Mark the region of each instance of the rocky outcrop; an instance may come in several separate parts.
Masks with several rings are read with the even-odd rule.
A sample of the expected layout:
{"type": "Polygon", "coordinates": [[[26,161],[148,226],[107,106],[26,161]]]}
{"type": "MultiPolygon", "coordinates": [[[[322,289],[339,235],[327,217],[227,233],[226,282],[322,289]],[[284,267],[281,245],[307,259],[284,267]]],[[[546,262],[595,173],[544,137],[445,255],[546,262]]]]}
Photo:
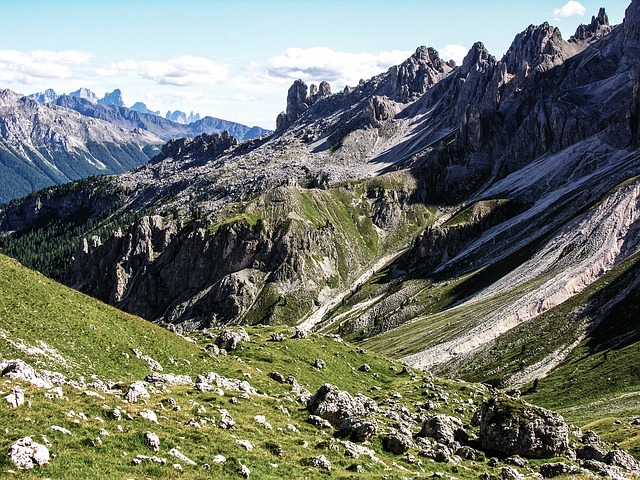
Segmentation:
{"type": "Polygon", "coordinates": [[[593,41],[601,38],[608,34],[614,29],[609,23],[609,19],[604,8],[600,8],[597,16],[592,16],[591,23],[589,24],[581,24],[577,29],[573,37],[569,40],[570,42],[593,41]]]}
{"type": "Polygon", "coordinates": [[[288,92],[285,112],[280,113],[276,121],[276,131],[283,131],[289,127],[317,101],[329,96],[331,94],[330,85],[326,82],[321,82],[319,88],[313,83],[309,88],[303,80],[299,79],[293,83],[288,92]]]}
{"type": "Polygon", "coordinates": [[[122,97],[122,93],[120,89],[116,89],[110,93],[107,92],[102,99],[97,99],[97,103],[101,105],[112,105],[116,107],[125,107],[125,105],[122,97]]]}
{"type": "Polygon", "coordinates": [[[505,455],[518,455],[531,458],[548,458],[560,456],[566,452],[569,447],[568,432],[568,427],[564,420],[559,414],[527,403],[521,400],[502,396],[492,398],[482,404],[480,426],[479,441],[484,450],[499,452],[505,455]]]}
{"type": "Polygon", "coordinates": [[[339,390],[336,386],[329,384],[325,384],[320,387],[316,393],[310,400],[307,406],[308,410],[314,415],[318,416],[330,422],[335,429],[340,429],[344,422],[349,419],[365,418],[368,414],[377,410],[377,404],[371,399],[362,395],[358,395],[354,398],[347,392],[339,390]]]}

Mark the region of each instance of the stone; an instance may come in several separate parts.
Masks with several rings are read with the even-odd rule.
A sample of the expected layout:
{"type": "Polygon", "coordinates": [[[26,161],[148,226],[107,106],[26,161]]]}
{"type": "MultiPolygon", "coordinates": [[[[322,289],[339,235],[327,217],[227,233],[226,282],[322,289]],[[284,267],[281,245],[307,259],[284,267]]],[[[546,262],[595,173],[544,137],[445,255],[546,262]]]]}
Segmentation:
{"type": "Polygon", "coordinates": [[[155,423],[158,423],[157,415],[153,411],[149,409],[141,410],[138,414],[139,416],[155,423]]]}
{"type": "Polygon", "coordinates": [[[52,425],[51,427],[50,425],[50,430],[58,432],[68,436],[72,435],[71,431],[63,427],[58,426],[56,425],[52,425]]]}
{"type": "Polygon", "coordinates": [[[270,378],[279,383],[285,383],[286,381],[285,376],[278,372],[271,372],[269,375],[270,378]]]}
{"type": "Polygon", "coordinates": [[[281,342],[285,340],[285,334],[281,332],[273,332],[271,335],[271,341],[276,342],[281,342]]]}
{"type": "Polygon", "coordinates": [[[169,450],[169,454],[173,456],[181,461],[186,464],[194,466],[198,464],[185,455],[175,448],[173,448],[169,450]]]}
{"type": "Polygon", "coordinates": [[[371,367],[367,364],[366,363],[359,367],[359,370],[365,372],[369,372],[371,369],[371,367]]]}
{"type": "Polygon", "coordinates": [[[403,454],[407,452],[414,444],[412,439],[410,436],[400,432],[394,432],[385,436],[382,443],[385,450],[392,453],[397,454],[403,454]]]}
{"type": "Polygon", "coordinates": [[[24,403],[24,394],[21,387],[18,385],[14,387],[13,386],[12,391],[9,395],[5,396],[5,400],[15,409],[23,405],[24,403]]]}
{"type": "Polygon", "coordinates": [[[318,456],[312,459],[312,465],[316,468],[324,470],[331,471],[331,464],[329,460],[323,455],[318,456]]]}
{"type": "Polygon", "coordinates": [[[37,466],[42,466],[48,464],[50,460],[50,454],[47,447],[32,440],[31,437],[23,437],[12,444],[9,449],[8,454],[10,460],[20,469],[31,469],[37,466]]]}
{"type": "Polygon", "coordinates": [[[564,420],[559,414],[527,403],[521,400],[507,397],[493,397],[482,404],[479,440],[483,450],[495,451],[508,455],[519,455],[532,458],[548,458],[560,456],[566,452],[569,446],[568,435],[568,427],[564,420]]]}
{"type": "Polygon", "coordinates": [[[315,415],[309,415],[307,419],[307,422],[319,428],[328,428],[326,429],[332,428],[332,424],[327,420],[319,416],[315,415]]]}
{"type": "Polygon", "coordinates": [[[249,478],[249,477],[251,473],[250,469],[245,465],[241,463],[240,462],[240,467],[237,472],[238,474],[244,478],[249,478]]]}
{"type": "Polygon", "coordinates": [[[467,438],[463,427],[462,421],[456,417],[441,414],[437,414],[427,419],[423,424],[418,436],[421,437],[430,437],[441,443],[448,445],[455,445],[453,444],[467,438]]]}
{"type": "Polygon", "coordinates": [[[540,466],[540,471],[541,475],[545,478],[551,478],[562,475],[566,475],[575,474],[579,473],[579,468],[575,466],[571,466],[566,464],[562,462],[557,462],[553,463],[545,463],[540,466]]]}
{"type": "Polygon", "coordinates": [[[600,462],[605,462],[605,458],[608,452],[598,443],[589,443],[583,446],[576,449],[576,457],[581,460],[594,460],[600,462]]]}
{"type": "Polygon", "coordinates": [[[160,447],[160,440],[157,434],[153,433],[154,432],[147,431],[144,436],[144,440],[147,445],[155,452],[158,452],[160,447]]]}
{"type": "Polygon", "coordinates": [[[364,417],[377,410],[377,405],[371,398],[364,396],[360,396],[352,397],[349,393],[339,390],[336,386],[329,384],[324,384],[318,390],[315,395],[311,398],[307,407],[311,413],[329,421],[334,428],[339,429],[346,418],[353,418],[364,417]]]}
{"type": "Polygon", "coordinates": [[[127,402],[132,403],[137,403],[141,399],[150,398],[150,395],[144,383],[145,382],[137,381],[131,384],[128,389],[124,397],[127,402]]]}
{"type": "Polygon", "coordinates": [[[214,343],[219,347],[223,348],[227,351],[231,351],[239,348],[242,343],[249,342],[250,340],[249,336],[245,330],[241,327],[236,330],[225,329],[220,332],[214,343]]]}
{"type": "Polygon", "coordinates": [[[326,363],[321,359],[316,359],[313,364],[312,366],[320,370],[325,368],[326,367],[326,363]]]}
{"type": "Polygon", "coordinates": [[[509,466],[504,466],[501,470],[498,476],[499,480],[524,480],[525,476],[521,474],[514,468],[509,466]]]}
{"type": "Polygon", "coordinates": [[[253,450],[254,447],[252,443],[248,440],[235,440],[235,442],[246,450],[249,451],[253,450]]]}
{"type": "Polygon", "coordinates": [[[370,439],[377,434],[378,426],[376,422],[372,421],[365,421],[355,420],[351,418],[347,418],[343,422],[336,435],[343,438],[348,438],[352,441],[361,443],[370,439]]]}
{"type": "Polygon", "coordinates": [[[631,455],[627,451],[618,448],[609,452],[608,452],[604,459],[605,463],[612,466],[619,467],[629,472],[640,472],[640,463],[631,455]]]}
{"type": "Polygon", "coordinates": [[[145,382],[150,383],[158,384],[162,384],[170,386],[181,385],[193,385],[194,383],[190,376],[184,375],[177,375],[169,373],[162,374],[164,373],[153,372],[153,373],[145,377],[145,382]]]}

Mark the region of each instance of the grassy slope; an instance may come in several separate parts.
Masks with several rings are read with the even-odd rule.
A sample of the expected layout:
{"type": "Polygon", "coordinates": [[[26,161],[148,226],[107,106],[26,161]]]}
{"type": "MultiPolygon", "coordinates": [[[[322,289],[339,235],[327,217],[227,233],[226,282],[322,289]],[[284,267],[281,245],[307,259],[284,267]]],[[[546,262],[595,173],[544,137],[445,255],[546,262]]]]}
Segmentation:
{"type": "MultiPolygon", "coordinates": [[[[5,340],[0,339],[0,358],[22,358],[35,366],[63,372],[71,377],[81,375],[126,382],[142,378],[151,371],[149,366],[132,355],[131,349],[136,348],[156,359],[165,367],[165,372],[193,374],[214,371],[226,376],[248,380],[261,393],[236,405],[212,392],[199,392],[192,387],[173,387],[152,397],[146,406],[124,404],[120,396],[106,394],[104,399],[87,396],[69,386],[63,386],[65,399],[48,399],[44,391],[25,384],[23,388],[31,405],[12,410],[6,402],[0,400],[0,417],[5,433],[0,440],[0,451],[5,451],[18,438],[31,434],[37,442],[45,434],[52,443],[51,450],[56,456],[48,466],[19,474],[14,478],[175,478],[176,473],[171,466],[131,465],[131,459],[138,454],[153,454],[143,443],[143,433],[148,430],[156,432],[161,438],[160,456],[167,457],[170,463],[178,462],[167,455],[169,448],[176,447],[199,464],[212,463],[212,471],[186,466],[181,478],[217,478],[234,476],[239,460],[249,466],[255,478],[294,478],[331,476],[308,466],[308,459],[324,453],[332,462],[334,475],[342,476],[351,463],[363,464],[367,473],[353,477],[365,478],[385,474],[394,479],[405,474],[396,467],[386,468],[369,460],[346,459],[342,452],[317,446],[330,439],[330,434],[305,423],[307,412],[292,397],[289,386],[276,383],[267,376],[274,369],[285,375],[293,375],[313,393],[323,382],[331,382],[352,393],[363,392],[381,403],[395,391],[403,395],[402,403],[413,411],[415,401],[425,401],[419,386],[423,379],[411,380],[395,363],[322,336],[314,336],[306,340],[270,341],[272,329],[256,327],[249,330],[252,340],[245,348],[226,357],[212,355],[199,346],[142,320],[125,314],[57,284],[0,255],[0,295],[1,327],[5,340]],[[191,418],[220,417],[218,407],[227,409],[238,425],[234,430],[227,431],[208,424],[200,429],[183,425],[191,418]],[[65,359],[66,364],[30,355],[11,345],[6,339],[33,347],[44,341],[65,359]],[[119,406],[133,415],[135,419],[116,421],[110,417],[105,405],[110,409],[119,406]],[[161,417],[158,426],[134,415],[143,408],[151,408],[161,417]],[[275,428],[271,431],[258,426],[253,418],[257,414],[265,415],[275,428]],[[235,443],[234,439],[249,439],[257,448],[247,453],[235,443]],[[182,408],[179,412],[159,407],[172,396],[182,408]],[[59,425],[72,431],[71,437],[50,431],[50,425],[59,425]],[[213,456],[223,454],[229,459],[224,465],[213,465],[213,456]],[[317,357],[328,364],[323,371],[311,366],[317,357]],[[100,445],[95,443],[102,427],[108,432],[100,445]],[[273,453],[274,441],[284,450],[282,458],[273,453]],[[85,413],[87,421],[66,414],[72,411],[85,413]],[[369,373],[359,371],[358,367],[366,362],[372,367],[369,373]],[[287,429],[287,424],[296,425],[298,432],[287,429]],[[198,411],[198,405],[204,406],[206,412],[198,411]],[[178,364],[171,364],[168,357],[172,357],[178,364]]],[[[371,445],[388,466],[396,461],[406,467],[429,475],[436,470],[473,477],[490,468],[485,464],[477,466],[431,465],[419,468],[383,451],[378,436],[371,445]]],[[[447,393],[450,400],[437,411],[450,412],[468,398],[483,399],[458,382],[436,381],[434,388],[447,393]]],[[[15,469],[5,455],[0,455],[0,473],[15,469]]],[[[0,391],[3,397],[15,382],[4,379],[0,391]]],[[[467,405],[463,417],[468,421],[473,411],[467,405]]],[[[210,341],[200,333],[197,341],[203,345],[210,341]]]]}

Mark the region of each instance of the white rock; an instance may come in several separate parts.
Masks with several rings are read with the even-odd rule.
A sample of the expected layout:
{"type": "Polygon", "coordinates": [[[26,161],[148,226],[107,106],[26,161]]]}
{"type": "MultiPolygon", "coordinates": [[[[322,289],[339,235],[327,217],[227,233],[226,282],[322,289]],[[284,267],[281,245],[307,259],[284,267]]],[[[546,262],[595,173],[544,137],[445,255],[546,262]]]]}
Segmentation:
{"type": "Polygon", "coordinates": [[[160,442],[158,435],[152,432],[148,431],[147,431],[144,436],[145,441],[154,452],[159,452],[160,442]]]}
{"type": "Polygon", "coordinates": [[[222,455],[217,455],[212,459],[213,463],[222,464],[220,463],[224,463],[228,460],[222,455]]]}
{"type": "Polygon", "coordinates": [[[251,473],[250,469],[245,465],[241,463],[238,472],[243,478],[249,478],[249,477],[251,473]]]}
{"type": "Polygon", "coordinates": [[[169,452],[169,454],[175,457],[185,463],[189,465],[197,465],[196,462],[195,462],[183,454],[178,450],[176,448],[172,448],[169,452]]]}
{"type": "Polygon", "coordinates": [[[147,409],[139,412],[138,415],[141,417],[151,421],[155,423],[158,423],[157,415],[151,410],[147,409]]]}
{"type": "Polygon", "coordinates": [[[244,448],[248,451],[251,451],[254,447],[250,441],[248,440],[235,440],[235,442],[244,448]]]}
{"type": "Polygon", "coordinates": [[[5,397],[6,401],[14,408],[18,408],[24,404],[24,393],[19,385],[13,388],[11,393],[5,397]]]}
{"type": "Polygon", "coordinates": [[[144,382],[138,381],[132,383],[129,387],[128,391],[125,395],[125,399],[130,403],[136,403],[139,399],[146,398],[150,398],[150,394],[146,388],[144,382]]]}
{"type": "Polygon", "coordinates": [[[56,431],[61,433],[65,435],[73,435],[70,433],[72,432],[67,429],[56,425],[53,425],[49,428],[53,431],[56,431]]]}
{"type": "Polygon", "coordinates": [[[48,448],[35,442],[29,437],[24,437],[12,444],[8,452],[9,457],[14,464],[20,469],[30,469],[35,467],[36,465],[41,466],[49,463],[50,457],[48,448]]]}

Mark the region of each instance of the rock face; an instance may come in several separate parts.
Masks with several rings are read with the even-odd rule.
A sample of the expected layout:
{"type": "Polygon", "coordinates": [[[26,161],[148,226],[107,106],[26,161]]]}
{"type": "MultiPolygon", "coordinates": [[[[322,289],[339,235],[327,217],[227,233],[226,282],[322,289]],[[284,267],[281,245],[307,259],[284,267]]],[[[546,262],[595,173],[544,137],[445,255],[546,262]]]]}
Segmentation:
{"type": "Polygon", "coordinates": [[[288,91],[287,98],[286,111],[281,113],[278,117],[276,123],[276,131],[280,131],[284,130],[290,126],[306,111],[315,103],[331,94],[330,85],[326,82],[321,82],[319,88],[313,83],[309,89],[304,81],[299,79],[295,81],[288,91]]]}
{"type": "Polygon", "coordinates": [[[519,455],[532,458],[549,458],[562,455],[566,452],[569,446],[568,433],[568,426],[559,414],[509,397],[493,397],[487,402],[483,403],[481,410],[481,415],[479,441],[484,450],[499,452],[506,455],[519,455]]]}
{"type": "Polygon", "coordinates": [[[126,107],[122,98],[122,93],[120,89],[116,89],[110,93],[107,92],[102,99],[97,100],[97,103],[101,105],[112,105],[116,107],[126,107]]]}
{"type": "Polygon", "coordinates": [[[591,22],[589,25],[583,24],[578,27],[574,35],[569,41],[583,41],[588,40],[590,41],[599,39],[610,33],[613,28],[609,23],[609,19],[604,8],[600,8],[597,16],[592,16],[591,22]]]}
{"type": "Polygon", "coordinates": [[[42,466],[48,464],[50,460],[50,454],[48,448],[32,440],[31,437],[24,437],[12,444],[8,451],[9,459],[20,469],[31,469],[37,466],[42,466]]]}

